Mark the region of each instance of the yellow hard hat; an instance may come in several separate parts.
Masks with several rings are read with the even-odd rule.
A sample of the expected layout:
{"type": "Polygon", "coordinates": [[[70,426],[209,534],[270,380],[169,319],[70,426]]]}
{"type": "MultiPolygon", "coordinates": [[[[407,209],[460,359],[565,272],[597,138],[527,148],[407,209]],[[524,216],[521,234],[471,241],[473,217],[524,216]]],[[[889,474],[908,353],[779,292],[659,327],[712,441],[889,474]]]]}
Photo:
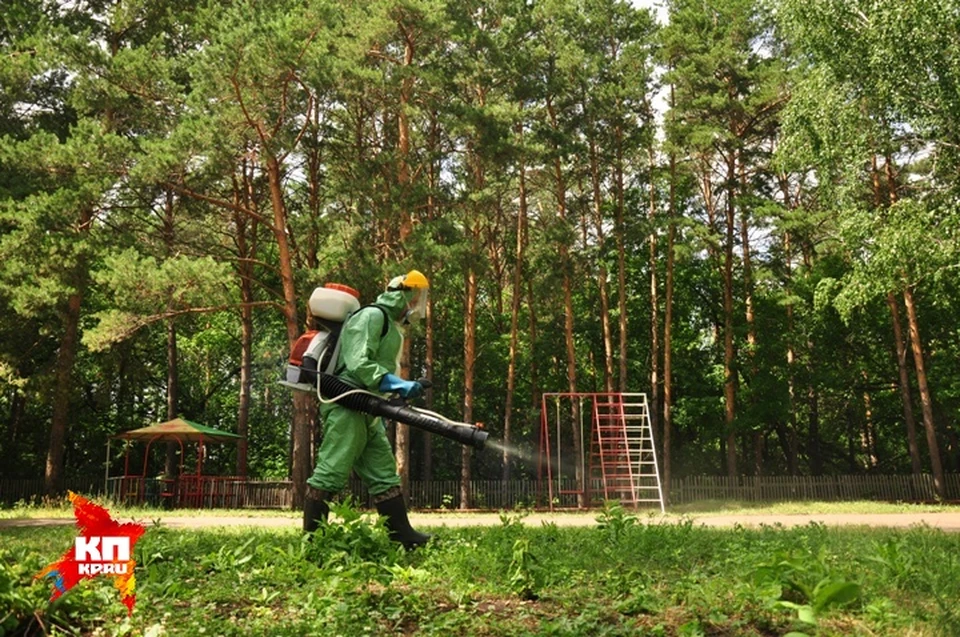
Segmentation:
{"type": "Polygon", "coordinates": [[[406,287],[416,289],[429,288],[429,282],[424,274],[417,270],[412,270],[406,274],[403,279],[403,286],[406,287]]]}
{"type": "Polygon", "coordinates": [[[424,274],[417,270],[410,270],[407,274],[398,276],[391,280],[386,288],[389,290],[406,290],[425,289],[429,288],[429,284],[428,280],[424,274]]]}

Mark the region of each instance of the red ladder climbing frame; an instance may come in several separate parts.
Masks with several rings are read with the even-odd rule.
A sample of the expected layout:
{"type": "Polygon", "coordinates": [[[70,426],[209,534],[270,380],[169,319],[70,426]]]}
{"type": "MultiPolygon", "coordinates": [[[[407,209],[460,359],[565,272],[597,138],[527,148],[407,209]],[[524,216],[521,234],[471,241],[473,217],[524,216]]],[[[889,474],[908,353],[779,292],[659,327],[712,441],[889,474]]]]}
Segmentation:
{"type": "Polygon", "coordinates": [[[604,500],[618,500],[624,505],[636,507],[657,503],[663,513],[664,506],[655,445],[646,395],[639,393],[558,393],[544,394],[542,400],[539,475],[541,502],[545,485],[549,508],[570,506],[583,507],[599,504],[604,500]],[[585,422],[589,414],[589,425],[585,422]]]}
{"type": "Polygon", "coordinates": [[[603,489],[604,500],[619,500],[622,504],[637,507],[643,503],[658,503],[664,509],[655,448],[647,401],[644,394],[611,394],[599,397],[593,401],[593,421],[591,441],[591,481],[599,479],[603,489]]]}

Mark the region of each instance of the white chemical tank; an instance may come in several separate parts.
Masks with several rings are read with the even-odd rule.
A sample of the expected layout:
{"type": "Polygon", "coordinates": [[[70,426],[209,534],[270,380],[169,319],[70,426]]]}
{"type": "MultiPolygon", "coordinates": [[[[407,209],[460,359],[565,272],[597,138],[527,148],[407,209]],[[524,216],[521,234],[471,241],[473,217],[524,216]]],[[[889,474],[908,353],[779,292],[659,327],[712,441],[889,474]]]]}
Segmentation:
{"type": "Polygon", "coordinates": [[[358,291],[348,286],[334,283],[328,283],[321,287],[316,288],[309,299],[308,306],[312,316],[323,319],[335,321],[343,321],[350,313],[360,309],[359,295],[358,291]]]}

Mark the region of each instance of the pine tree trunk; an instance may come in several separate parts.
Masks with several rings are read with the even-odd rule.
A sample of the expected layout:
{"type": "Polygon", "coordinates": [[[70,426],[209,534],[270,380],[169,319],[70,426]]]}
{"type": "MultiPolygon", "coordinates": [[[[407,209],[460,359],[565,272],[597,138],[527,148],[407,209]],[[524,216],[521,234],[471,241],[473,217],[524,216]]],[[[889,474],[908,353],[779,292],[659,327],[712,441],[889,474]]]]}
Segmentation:
{"type": "Polygon", "coordinates": [[[761,476],[763,471],[764,458],[766,449],[766,432],[762,429],[758,429],[753,432],[754,469],[754,476],[761,476]]]}
{"type": "MultiPolygon", "coordinates": [[[[401,481],[401,490],[405,493],[409,493],[410,473],[409,469],[410,455],[410,426],[396,421],[395,440],[395,452],[397,471],[401,481]]],[[[410,352],[411,348],[409,339],[404,339],[400,364],[400,374],[402,378],[410,379],[410,352]]]]}
{"type": "MultiPolygon", "coordinates": [[[[719,243],[712,238],[718,233],[717,220],[717,210],[712,181],[712,158],[708,155],[700,155],[697,159],[698,163],[699,183],[707,217],[707,230],[708,236],[706,245],[710,263],[716,266],[720,274],[724,274],[724,266],[719,257],[719,243]]],[[[721,463],[729,465],[728,461],[727,442],[734,432],[728,432],[727,437],[721,436],[720,445],[721,463]]],[[[718,321],[714,315],[712,323],[712,343],[719,343],[721,336],[721,328],[718,321]]],[[[726,401],[727,391],[727,383],[725,378],[724,388],[725,396],[725,421],[732,416],[732,401],[726,401]]],[[[726,303],[726,297],[724,293],[724,303],[726,303]]],[[[730,289],[725,285],[725,290],[730,289]]]]}
{"type": "Polygon", "coordinates": [[[912,291],[909,284],[904,288],[903,295],[907,313],[910,339],[920,394],[923,418],[934,481],[935,491],[939,499],[946,499],[945,477],[942,466],[933,412],[933,402],[926,375],[922,344],[917,315],[912,291]]]}
{"type": "MultiPolygon", "coordinates": [[[[807,393],[808,407],[808,435],[807,448],[811,475],[816,476],[823,475],[823,465],[819,426],[819,397],[811,368],[811,378],[807,393]]],[[[812,359],[813,347],[812,341],[807,343],[812,359]]]]}
{"type": "Polygon", "coordinates": [[[537,319],[535,299],[532,278],[527,278],[527,305],[529,313],[528,322],[528,328],[531,356],[530,377],[531,385],[532,405],[534,413],[539,413],[541,406],[541,395],[539,383],[539,375],[538,370],[539,362],[536,356],[536,347],[538,340],[537,319]]]}
{"type": "Polygon", "coordinates": [[[63,335],[57,357],[51,428],[45,470],[45,490],[48,495],[55,495],[63,486],[65,445],[69,418],[73,371],[78,343],[78,330],[83,293],[79,289],[69,296],[66,309],[63,315],[63,335]]]}
{"type": "Polygon", "coordinates": [[[657,270],[656,200],[656,186],[654,178],[655,156],[652,146],[648,149],[649,171],[649,204],[648,217],[651,227],[649,242],[649,267],[651,334],[651,370],[650,375],[651,397],[650,415],[652,431],[659,432],[659,411],[660,407],[659,384],[659,363],[660,355],[659,334],[660,330],[657,270]]]}
{"type": "Polygon", "coordinates": [[[865,466],[869,470],[876,470],[879,464],[879,459],[877,455],[876,436],[875,427],[873,417],[873,410],[872,399],[868,390],[869,377],[865,369],[860,372],[864,382],[863,400],[864,408],[864,426],[861,439],[862,447],[866,460],[865,466]]]}
{"type": "MultiPolygon", "coordinates": [[[[410,128],[408,110],[412,95],[415,76],[408,72],[403,75],[397,111],[397,183],[399,187],[401,199],[399,231],[397,244],[402,257],[405,253],[404,245],[413,228],[412,216],[409,209],[412,179],[409,162],[410,148],[410,128]]],[[[405,493],[409,492],[410,431],[408,425],[400,422],[393,422],[393,439],[397,470],[401,483],[401,490],[405,493]]],[[[398,20],[397,25],[404,39],[404,53],[402,66],[407,70],[412,66],[415,50],[413,35],[408,26],[402,20],[398,20]]],[[[410,342],[405,339],[400,360],[400,375],[404,378],[410,378],[410,342]]]]}
{"type": "MultiPolygon", "coordinates": [[[[559,245],[560,266],[563,280],[564,336],[566,355],[566,366],[568,389],[569,393],[577,393],[576,375],[576,356],[573,331],[574,327],[573,316],[571,265],[568,247],[565,242],[559,245]]],[[[577,500],[578,507],[582,508],[586,505],[583,497],[584,483],[581,460],[582,454],[579,427],[579,413],[576,401],[571,401],[571,409],[573,448],[575,463],[575,474],[579,492],[577,500]]],[[[561,224],[566,222],[566,198],[567,190],[563,172],[559,149],[555,143],[553,164],[555,193],[558,215],[561,224]]],[[[553,130],[560,131],[553,102],[547,98],[547,109],[553,130]]]]}
{"type": "Polygon", "coordinates": [[[601,329],[604,351],[604,362],[603,366],[605,391],[611,394],[614,390],[613,354],[612,334],[609,311],[609,300],[607,282],[607,271],[603,258],[605,252],[603,223],[601,181],[598,153],[595,140],[591,140],[590,146],[591,177],[593,202],[594,224],[597,235],[597,247],[600,254],[597,281],[601,303],[600,311],[601,329]]]}
{"type": "MultiPolygon", "coordinates": [[[[54,380],[50,434],[45,465],[44,482],[45,493],[53,495],[63,488],[65,448],[70,416],[70,400],[73,387],[73,372],[79,341],[79,322],[88,276],[85,260],[81,257],[72,274],[73,291],[68,297],[65,309],[62,314],[63,334],[57,354],[56,370],[54,380]]],[[[78,222],[79,232],[85,235],[89,232],[94,212],[91,208],[85,208],[80,211],[78,222]]],[[[103,113],[104,131],[110,131],[113,125],[113,107],[108,103],[103,113]]],[[[116,37],[111,37],[109,43],[111,55],[115,56],[120,47],[116,37]]]]}
{"type": "Polygon", "coordinates": [[[960,436],[955,425],[954,427],[948,430],[948,436],[949,442],[947,451],[953,459],[951,471],[956,473],[960,468],[960,436]]]}
{"type": "Polygon", "coordinates": [[[857,449],[855,441],[857,436],[857,416],[850,403],[849,397],[845,402],[844,407],[844,420],[847,426],[847,434],[845,437],[847,445],[847,453],[848,473],[853,474],[860,473],[863,467],[858,464],[857,459],[857,449]]]}
{"type": "MultiPolygon", "coordinates": [[[[933,411],[933,402],[926,374],[921,339],[911,283],[904,271],[903,276],[905,284],[903,294],[908,320],[908,330],[920,395],[923,420],[931,461],[935,491],[938,497],[942,499],[946,498],[946,488],[933,411]]],[[[899,196],[898,183],[894,172],[892,156],[888,153],[885,157],[885,165],[890,205],[896,204],[899,196]]]]}
{"type": "Polygon", "coordinates": [[[745,317],[747,324],[747,333],[748,355],[750,362],[751,375],[755,375],[757,371],[755,356],[757,340],[755,320],[753,279],[752,278],[752,261],[750,247],[748,221],[746,213],[741,210],[741,233],[745,302],[745,317]]]}
{"type": "MultiPolygon", "coordinates": [[[[463,422],[472,422],[473,416],[474,390],[474,377],[476,357],[476,307],[478,292],[477,276],[471,260],[467,267],[464,324],[464,389],[463,422]]],[[[461,480],[460,509],[467,509],[472,507],[470,482],[471,478],[471,448],[463,444],[461,454],[461,480]]]]}
{"type": "MultiPolygon", "coordinates": [[[[526,240],[527,207],[526,174],[525,164],[521,155],[518,168],[519,174],[519,208],[516,229],[515,261],[512,286],[510,339],[506,398],[504,420],[502,466],[502,481],[510,481],[511,469],[508,449],[511,445],[512,433],[511,429],[516,385],[516,368],[519,338],[519,314],[522,296],[523,265],[526,240]]],[[[520,143],[522,144],[523,134],[522,123],[517,126],[520,143]]]]}
{"type": "MultiPolygon", "coordinates": [[[[812,475],[818,476],[823,474],[823,460],[820,436],[819,405],[819,393],[817,387],[816,368],[815,363],[817,355],[813,339],[808,337],[806,344],[807,354],[807,369],[809,380],[807,391],[808,413],[808,430],[807,449],[810,471],[812,475]]],[[[804,265],[808,273],[812,267],[813,249],[808,242],[803,242],[801,246],[804,265]]]]}
{"type": "Polygon", "coordinates": [[[304,167],[306,174],[308,226],[305,239],[302,243],[303,247],[303,260],[308,269],[316,271],[319,267],[319,253],[320,245],[323,240],[321,227],[322,211],[323,204],[322,197],[323,181],[325,177],[325,159],[322,152],[323,146],[321,137],[324,124],[321,114],[324,108],[322,101],[317,100],[310,111],[311,127],[315,133],[312,141],[304,152],[304,167]]]}
{"type": "MultiPolygon", "coordinates": [[[[413,73],[406,71],[403,76],[397,113],[398,136],[397,147],[399,162],[397,180],[401,190],[402,201],[399,237],[399,245],[402,247],[413,228],[412,219],[407,203],[410,193],[411,179],[409,163],[410,145],[410,130],[408,110],[411,101],[415,77],[413,73]]],[[[399,20],[398,25],[404,38],[404,50],[403,65],[404,69],[409,69],[414,62],[415,45],[412,32],[408,26],[399,20]]],[[[407,427],[399,422],[398,426],[407,427]]]]}
{"type": "Polygon", "coordinates": [[[625,214],[624,161],[623,154],[623,129],[618,125],[616,129],[616,155],[615,176],[616,198],[616,227],[618,282],[619,340],[619,366],[618,385],[621,392],[627,392],[628,332],[627,322],[628,318],[626,292],[625,222],[624,218],[625,214]]]}
{"type": "Polygon", "coordinates": [[[662,488],[665,500],[669,502],[672,472],[672,455],[671,451],[672,433],[672,338],[675,257],[674,252],[675,230],[675,207],[676,163],[674,155],[671,151],[669,163],[670,167],[669,220],[667,239],[665,298],[664,336],[663,403],[663,432],[662,449],[663,481],[662,488]]]}
{"type": "MultiPolygon", "coordinates": [[[[563,279],[564,309],[565,314],[564,327],[567,370],[568,392],[577,393],[576,366],[576,359],[573,332],[573,311],[571,278],[565,266],[563,279]]],[[[583,451],[581,443],[579,426],[580,416],[577,401],[571,401],[573,452],[575,460],[575,475],[579,491],[577,499],[578,508],[582,508],[586,505],[583,496],[584,479],[581,460],[583,451]]],[[[561,261],[566,264],[570,264],[565,246],[561,251],[561,261]]]]}
{"type": "MultiPolygon", "coordinates": [[[[178,416],[178,368],[177,335],[174,321],[170,318],[167,322],[167,410],[166,414],[169,421],[178,416]]],[[[179,474],[177,463],[177,451],[181,448],[177,442],[168,442],[166,448],[164,473],[168,478],[179,474]]]]}
{"type": "Polygon", "coordinates": [[[237,475],[243,478],[247,478],[248,468],[248,449],[249,421],[252,375],[252,360],[253,326],[252,308],[249,304],[252,300],[252,291],[248,282],[245,286],[241,281],[241,297],[244,304],[241,308],[241,347],[240,390],[238,412],[237,434],[241,437],[237,442],[237,475]]]}
{"type": "MultiPolygon", "coordinates": [[[[240,391],[238,409],[237,433],[240,437],[237,443],[237,475],[246,478],[248,471],[248,447],[252,376],[253,318],[253,266],[252,259],[257,255],[258,223],[249,219],[245,214],[235,211],[234,220],[239,260],[238,266],[240,295],[242,304],[240,309],[241,341],[240,391]]],[[[243,203],[248,207],[253,204],[253,185],[246,162],[242,166],[242,182],[235,187],[236,203],[243,203]]]]}
{"type": "MultiPolygon", "coordinates": [[[[748,213],[745,205],[741,202],[740,209],[740,229],[742,253],[745,303],[745,318],[747,326],[747,355],[749,363],[749,375],[748,386],[757,376],[756,350],[757,340],[755,321],[754,296],[754,288],[752,276],[752,258],[750,246],[748,213]]],[[[763,471],[762,462],[766,437],[761,424],[761,429],[754,432],[753,439],[755,447],[754,452],[754,475],[761,476],[763,471]]],[[[739,154],[739,184],[741,197],[746,193],[747,185],[745,163],[742,150],[739,154]]],[[[756,400],[756,390],[749,392],[749,410],[754,411],[756,400]]]]}
{"type": "MultiPolygon", "coordinates": [[[[798,471],[797,427],[796,404],[796,355],[794,345],[795,332],[794,325],[794,309],[792,299],[793,290],[792,281],[792,250],[790,234],[787,230],[784,234],[784,243],[786,274],[786,293],[788,300],[786,307],[787,319],[787,374],[789,405],[789,416],[788,427],[778,422],[777,431],[781,446],[787,462],[788,471],[790,475],[797,475],[798,471]]],[[[788,209],[792,209],[789,203],[789,190],[782,180],[785,203],[788,209]]]]}
{"type": "MultiPolygon", "coordinates": [[[[425,321],[425,374],[432,386],[425,391],[425,400],[427,408],[433,410],[435,394],[432,385],[434,379],[435,345],[434,320],[434,297],[429,295],[425,321]]],[[[432,160],[427,163],[428,168],[427,185],[427,218],[430,223],[437,217],[436,194],[439,171],[436,160],[432,160]]],[[[432,444],[433,440],[431,432],[423,432],[422,437],[423,444],[422,451],[422,480],[429,481],[433,479],[432,444]]],[[[430,157],[437,156],[439,147],[439,121],[436,111],[431,111],[428,140],[430,157]]],[[[433,267],[430,263],[427,272],[429,280],[433,280],[433,267]]]]}
{"type": "MultiPolygon", "coordinates": [[[[72,273],[73,292],[68,296],[66,306],[62,314],[63,334],[57,354],[56,370],[54,380],[50,433],[45,464],[44,488],[47,495],[55,495],[63,486],[65,449],[69,423],[71,394],[73,389],[73,373],[79,341],[79,321],[88,278],[85,259],[81,256],[72,273]]],[[[94,214],[93,208],[83,208],[79,213],[78,233],[88,235],[94,214]]],[[[114,114],[112,104],[109,100],[103,111],[103,130],[108,133],[113,127],[114,114]]],[[[112,33],[108,40],[111,56],[116,56],[120,47],[119,36],[112,33]]]]}
{"type": "MultiPolygon", "coordinates": [[[[710,264],[717,267],[718,272],[722,272],[722,265],[719,258],[719,242],[714,240],[714,235],[718,232],[716,219],[717,215],[716,206],[711,179],[712,169],[710,157],[705,156],[698,156],[699,183],[707,217],[706,229],[707,233],[706,246],[710,264]]],[[[720,343],[720,326],[716,316],[712,314],[712,343],[720,343]]]]}
{"type": "Polygon", "coordinates": [[[887,303],[890,310],[893,326],[895,346],[898,369],[899,387],[905,424],[906,424],[908,446],[913,476],[919,476],[922,472],[922,467],[916,429],[916,423],[912,407],[912,399],[907,364],[907,350],[904,342],[902,324],[897,299],[893,292],[888,292],[887,297],[887,303]]]}
{"type": "MultiPolygon", "coordinates": [[[[434,376],[434,359],[435,355],[434,328],[434,304],[432,294],[428,299],[425,323],[425,375],[432,385],[425,392],[425,400],[427,409],[434,409],[435,391],[432,384],[434,376]]],[[[432,434],[428,432],[423,432],[422,462],[421,475],[424,482],[433,480],[432,443],[432,434]]],[[[432,276],[432,270],[428,276],[432,276]]]]}
{"type": "MultiPolygon", "coordinates": [[[[912,407],[912,401],[907,364],[907,356],[898,304],[895,294],[891,291],[887,295],[887,302],[892,318],[897,359],[899,384],[904,418],[907,430],[908,445],[913,475],[920,475],[922,471],[922,466],[916,432],[916,423],[912,407]]],[[[883,192],[878,165],[877,154],[872,154],[871,159],[871,173],[875,207],[879,209],[884,203],[883,192]]],[[[886,168],[889,184],[887,204],[895,202],[897,197],[896,183],[893,178],[892,167],[888,156],[886,168]]]]}
{"type": "Polygon", "coordinates": [[[10,412],[7,426],[5,444],[5,455],[10,456],[17,453],[17,445],[20,429],[21,421],[26,408],[27,400],[26,396],[21,392],[14,390],[9,394],[10,412]]]}
{"type": "MultiPolygon", "coordinates": [[[[464,387],[463,422],[473,422],[473,415],[476,359],[477,307],[479,287],[475,266],[479,261],[479,256],[482,250],[482,230],[479,225],[481,210],[476,210],[473,220],[466,220],[466,228],[471,252],[466,265],[465,280],[466,286],[464,304],[464,387]]],[[[469,446],[463,445],[461,452],[461,488],[460,509],[472,508],[471,470],[472,450],[469,446]]],[[[473,191],[477,193],[482,192],[485,186],[485,167],[480,159],[471,148],[468,152],[468,161],[471,165],[473,191]]],[[[485,103],[485,90],[477,89],[479,105],[483,107],[485,103]]]]}
{"type": "Polygon", "coordinates": [[[736,380],[734,340],[733,293],[733,259],[735,220],[734,195],[732,184],[736,181],[735,157],[731,154],[728,160],[728,188],[726,206],[726,226],[724,252],[723,287],[724,337],[724,400],[725,426],[727,434],[726,453],[727,475],[733,479],[738,476],[737,463],[735,420],[736,380]]]}
{"type": "MultiPolygon", "coordinates": [[[[80,314],[87,280],[86,264],[82,258],[73,271],[74,292],[69,295],[65,309],[62,315],[63,335],[57,357],[53,398],[50,435],[45,466],[44,486],[47,495],[54,495],[63,487],[65,447],[70,413],[70,399],[73,388],[73,370],[78,347],[80,314]]],[[[85,208],[80,213],[79,224],[80,232],[88,233],[94,214],[93,209],[85,208]]]]}
{"type": "MultiPolygon", "coordinates": [[[[178,367],[177,336],[175,323],[174,319],[168,319],[167,327],[167,420],[175,419],[178,415],[178,367]]],[[[175,250],[175,223],[173,199],[173,192],[167,189],[165,200],[163,234],[167,258],[174,256],[175,250]]],[[[175,442],[167,442],[166,447],[164,475],[169,478],[179,474],[177,463],[177,455],[180,445],[175,442]]]]}
{"type": "MultiPolygon", "coordinates": [[[[292,349],[299,335],[292,256],[288,237],[287,218],[283,197],[281,168],[277,157],[269,153],[266,157],[266,169],[273,213],[273,232],[277,244],[280,276],[282,284],[283,298],[283,312],[288,340],[288,346],[292,349]]],[[[291,463],[290,472],[293,485],[293,508],[299,508],[303,505],[306,481],[311,469],[311,455],[313,427],[314,400],[312,395],[304,392],[293,392],[293,414],[291,438],[291,463]]]]}

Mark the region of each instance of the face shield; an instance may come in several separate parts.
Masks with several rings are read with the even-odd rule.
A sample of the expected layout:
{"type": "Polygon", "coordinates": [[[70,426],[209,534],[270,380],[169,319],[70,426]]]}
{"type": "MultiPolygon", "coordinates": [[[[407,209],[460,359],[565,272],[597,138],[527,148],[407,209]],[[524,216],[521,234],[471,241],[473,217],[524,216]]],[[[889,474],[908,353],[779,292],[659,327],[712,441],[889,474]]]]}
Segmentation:
{"type": "Polygon", "coordinates": [[[429,282],[425,275],[417,270],[412,270],[406,274],[396,277],[388,283],[387,291],[402,291],[407,302],[406,310],[403,315],[403,323],[407,324],[425,319],[428,301],[429,287],[429,282]]]}
{"type": "Polygon", "coordinates": [[[425,319],[429,292],[429,288],[424,287],[411,290],[408,294],[412,294],[407,306],[406,318],[408,322],[414,322],[425,319]]]}

